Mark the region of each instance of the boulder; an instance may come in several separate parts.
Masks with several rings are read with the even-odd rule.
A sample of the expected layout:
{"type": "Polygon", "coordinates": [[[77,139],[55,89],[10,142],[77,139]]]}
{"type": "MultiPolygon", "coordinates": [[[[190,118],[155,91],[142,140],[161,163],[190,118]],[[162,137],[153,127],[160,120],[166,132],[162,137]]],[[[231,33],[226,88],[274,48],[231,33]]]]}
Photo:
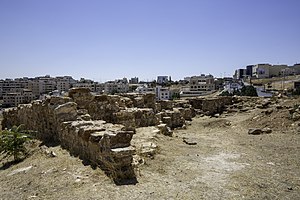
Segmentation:
{"type": "Polygon", "coordinates": [[[56,115],[57,120],[61,122],[66,121],[71,121],[76,120],[77,116],[77,104],[74,102],[70,102],[60,105],[54,109],[55,117],[56,115]]]}
{"type": "Polygon", "coordinates": [[[254,135],[267,134],[272,133],[272,130],[271,129],[266,127],[266,128],[261,129],[259,128],[251,128],[248,130],[248,134],[254,135]]]}
{"type": "Polygon", "coordinates": [[[262,129],[256,128],[251,128],[248,130],[248,134],[255,135],[259,135],[263,133],[262,129]]]}

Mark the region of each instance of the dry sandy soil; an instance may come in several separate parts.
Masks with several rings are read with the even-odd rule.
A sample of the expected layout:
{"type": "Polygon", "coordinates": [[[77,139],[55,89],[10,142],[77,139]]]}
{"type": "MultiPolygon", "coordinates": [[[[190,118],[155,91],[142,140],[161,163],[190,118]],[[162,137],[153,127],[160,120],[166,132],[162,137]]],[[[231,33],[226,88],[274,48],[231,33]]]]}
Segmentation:
{"type": "MultiPolygon", "coordinates": [[[[173,137],[153,134],[151,139],[158,147],[157,154],[151,158],[144,158],[144,163],[137,168],[138,184],[117,186],[99,169],[93,169],[89,166],[85,166],[78,158],[70,156],[68,152],[58,146],[48,148],[48,151],[53,151],[58,156],[54,157],[48,156],[43,148],[39,147],[39,143],[32,144],[33,154],[24,161],[6,168],[5,160],[0,161],[0,199],[146,199],[290,199],[300,199],[300,138],[299,125],[288,119],[288,110],[280,110],[269,115],[265,115],[263,109],[256,109],[243,112],[224,114],[217,118],[203,117],[197,116],[185,130],[176,130],[173,137]],[[249,135],[247,130],[252,127],[269,127],[274,131],[270,134],[256,135],[249,135]],[[183,142],[183,138],[188,138],[197,145],[189,145],[183,142]]],[[[139,129],[135,137],[141,134],[149,132],[154,128],[148,127],[149,130],[139,129]]]]}

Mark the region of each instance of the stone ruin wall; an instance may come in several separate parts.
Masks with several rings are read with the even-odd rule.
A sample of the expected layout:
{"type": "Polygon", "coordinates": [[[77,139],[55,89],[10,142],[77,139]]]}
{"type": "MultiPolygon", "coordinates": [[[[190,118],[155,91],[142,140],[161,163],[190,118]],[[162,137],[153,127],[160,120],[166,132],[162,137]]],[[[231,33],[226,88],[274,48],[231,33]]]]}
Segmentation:
{"type": "Polygon", "coordinates": [[[122,96],[112,95],[92,95],[88,89],[80,88],[76,88],[69,91],[69,97],[51,97],[43,101],[39,100],[35,101],[31,104],[26,104],[20,105],[16,108],[7,109],[3,114],[2,127],[9,128],[15,125],[24,124],[26,129],[36,131],[38,138],[48,142],[58,142],[72,154],[79,157],[93,165],[97,165],[113,177],[115,181],[127,179],[135,179],[135,175],[131,164],[135,150],[130,145],[132,137],[135,132],[135,128],[139,127],[156,126],[160,129],[161,133],[167,135],[172,135],[170,129],[173,129],[185,126],[185,120],[190,120],[200,111],[205,114],[211,115],[218,112],[221,112],[224,107],[232,103],[232,97],[221,97],[209,99],[197,98],[174,101],[155,101],[154,94],[138,95],[127,94],[122,96]]]}
{"type": "Polygon", "coordinates": [[[3,119],[2,123],[3,127],[9,128],[15,125],[24,124],[26,129],[36,131],[36,137],[48,143],[54,143],[58,142],[73,155],[78,156],[92,165],[98,166],[110,175],[117,182],[129,179],[135,179],[135,175],[131,164],[134,151],[130,144],[134,130],[128,130],[122,125],[113,124],[100,120],[83,120],[78,113],[77,104],[70,98],[51,97],[43,101],[35,101],[31,104],[27,104],[21,105],[16,108],[9,109],[3,112],[3,119]]]}

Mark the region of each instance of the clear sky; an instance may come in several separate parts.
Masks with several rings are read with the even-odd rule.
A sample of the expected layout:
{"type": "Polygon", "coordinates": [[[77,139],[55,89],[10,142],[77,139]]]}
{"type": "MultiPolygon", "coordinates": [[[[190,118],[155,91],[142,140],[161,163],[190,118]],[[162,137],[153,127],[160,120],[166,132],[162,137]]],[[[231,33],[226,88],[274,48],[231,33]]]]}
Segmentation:
{"type": "Polygon", "coordinates": [[[118,78],[138,76],[141,80],[154,80],[157,75],[170,75],[174,79],[182,79],[186,76],[198,75],[202,73],[211,74],[218,77],[232,75],[236,68],[242,68],[250,64],[264,63],[292,65],[300,61],[300,0],[0,0],[0,78],[32,77],[48,74],[52,76],[63,75],[70,75],[77,79],[83,77],[102,82],[118,78]]]}

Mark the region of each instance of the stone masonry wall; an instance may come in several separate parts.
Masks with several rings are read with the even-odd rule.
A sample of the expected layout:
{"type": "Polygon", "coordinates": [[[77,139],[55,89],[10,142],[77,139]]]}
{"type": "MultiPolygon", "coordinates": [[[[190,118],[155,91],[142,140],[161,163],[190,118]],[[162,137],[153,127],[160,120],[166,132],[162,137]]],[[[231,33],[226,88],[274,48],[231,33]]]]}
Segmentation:
{"type": "Polygon", "coordinates": [[[134,149],[130,146],[131,139],[136,127],[156,126],[168,135],[172,135],[170,130],[177,128],[184,127],[186,123],[185,120],[192,120],[196,113],[201,113],[211,115],[222,112],[225,106],[232,104],[232,97],[200,98],[194,98],[185,100],[169,101],[160,101],[156,102],[154,94],[139,95],[131,94],[126,94],[122,96],[112,95],[93,95],[87,88],[74,88],[69,91],[69,97],[51,97],[43,101],[38,100],[30,104],[20,105],[16,108],[7,109],[3,114],[2,128],[9,128],[15,125],[24,124],[26,129],[36,131],[37,137],[47,142],[58,142],[73,154],[95,165],[98,165],[107,172],[113,175],[115,179],[126,179],[135,177],[131,164],[134,149]]]}
{"type": "Polygon", "coordinates": [[[222,112],[226,105],[231,105],[232,103],[232,97],[216,97],[214,98],[195,98],[189,99],[189,103],[191,104],[194,109],[198,109],[205,114],[210,115],[211,115],[222,112]]]}
{"type": "Polygon", "coordinates": [[[134,129],[126,130],[124,126],[107,123],[104,121],[85,121],[81,119],[77,112],[78,105],[69,98],[52,97],[42,101],[35,101],[31,104],[21,105],[16,108],[8,109],[3,112],[3,116],[2,127],[10,128],[14,125],[24,124],[26,129],[36,131],[36,136],[46,142],[58,142],[71,153],[92,164],[93,165],[97,165],[110,175],[117,182],[129,179],[135,179],[135,175],[131,164],[134,151],[133,147],[130,146],[130,142],[134,133],[134,129]]]}

